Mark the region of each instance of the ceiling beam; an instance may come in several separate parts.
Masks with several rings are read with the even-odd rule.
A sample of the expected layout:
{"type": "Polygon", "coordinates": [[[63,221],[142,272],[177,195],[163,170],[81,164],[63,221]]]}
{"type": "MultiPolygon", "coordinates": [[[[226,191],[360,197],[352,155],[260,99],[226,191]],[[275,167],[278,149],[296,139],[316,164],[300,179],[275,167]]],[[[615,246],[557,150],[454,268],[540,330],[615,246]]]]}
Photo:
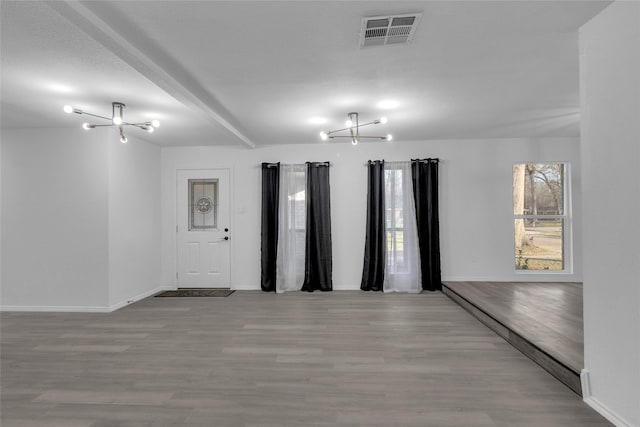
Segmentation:
{"type": "Polygon", "coordinates": [[[190,76],[186,70],[173,67],[166,66],[168,61],[160,55],[153,55],[154,49],[143,48],[126,38],[81,2],[80,1],[46,1],[48,5],[66,19],[84,32],[164,91],[189,108],[202,112],[217,123],[221,125],[238,138],[242,143],[251,148],[255,148],[255,143],[233,124],[233,116],[226,110],[224,106],[190,76]]]}

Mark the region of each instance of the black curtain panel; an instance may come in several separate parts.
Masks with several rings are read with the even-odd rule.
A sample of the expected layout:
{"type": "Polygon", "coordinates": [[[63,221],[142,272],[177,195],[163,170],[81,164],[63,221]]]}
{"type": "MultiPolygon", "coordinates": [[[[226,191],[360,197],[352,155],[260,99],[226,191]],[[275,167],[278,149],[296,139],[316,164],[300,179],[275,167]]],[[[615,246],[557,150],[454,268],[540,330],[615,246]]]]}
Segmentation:
{"type": "Polygon", "coordinates": [[[307,205],[306,234],[305,277],[302,290],[312,292],[316,290],[325,291],[332,291],[332,254],[329,175],[330,166],[328,162],[307,162],[306,207],[307,205]]]}
{"type": "Polygon", "coordinates": [[[277,249],[278,222],[279,181],[280,163],[262,163],[262,199],[261,222],[261,287],[264,292],[276,292],[276,271],[277,249]]]}
{"type": "Polygon", "coordinates": [[[438,159],[412,159],[412,176],[416,213],[421,267],[422,285],[423,290],[433,291],[442,289],[440,259],[439,232],[438,199],[438,159]]]}
{"type": "Polygon", "coordinates": [[[384,161],[368,161],[367,216],[363,271],[360,290],[367,291],[383,291],[384,274],[386,261],[384,248],[385,240],[385,207],[384,202],[385,198],[384,189],[384,161]]]}

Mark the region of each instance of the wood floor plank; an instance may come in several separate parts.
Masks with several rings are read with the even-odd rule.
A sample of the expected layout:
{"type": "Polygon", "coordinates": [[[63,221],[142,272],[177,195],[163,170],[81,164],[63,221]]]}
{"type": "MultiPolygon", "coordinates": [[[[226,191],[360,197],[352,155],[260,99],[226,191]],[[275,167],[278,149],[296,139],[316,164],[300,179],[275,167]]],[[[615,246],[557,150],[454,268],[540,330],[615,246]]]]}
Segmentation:
{"type": "Polygon", "coordinates": [[[275,295],[240,290],[227,298],[149,298],[110,314],[64,313],[1,313],[0,421],[3,427],[57,425],[88,427],[119,426],[217,426],[251,427],[290,426],[432,426],[481,427],[546,426],[606,426],[611,425],[555,379],[441,293],[407,294],[380,294],[346,291],[313,294],[298,292],[275,295]]]}

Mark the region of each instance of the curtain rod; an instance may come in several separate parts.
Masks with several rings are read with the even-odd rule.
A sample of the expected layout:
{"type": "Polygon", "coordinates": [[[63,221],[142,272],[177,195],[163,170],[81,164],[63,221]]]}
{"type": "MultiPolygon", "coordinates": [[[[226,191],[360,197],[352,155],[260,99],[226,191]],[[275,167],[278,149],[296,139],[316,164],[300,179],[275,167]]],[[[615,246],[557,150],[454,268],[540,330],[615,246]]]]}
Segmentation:
{"type": "Polygon", "coordinates": [[[328,161],[324,161],[326,162],[305,162],[305,164],[315,166],[315,167],[326,166],[330,167],[332,166],[330,162],[328,161]]]}
{"type": "MultiPolygon", "coordinates": [[[[439,163],[439,159],[437,158],[428,158],[426,159],[411,159],[411,162],[425,162],[427,163],[432,162],[439,163]]],[[[376,162],[380,163],[391,162],[401,162],[405,160],[395,161],[387,161],[383,159],[381,160],[370,160],[363,164],[365,166],[369,166],[369,164],[376,163],[376,162]]]]}
{"type": "Polygon", "coordinates": [[[283,165],[287,166],[294,165],[300,166],[308,164],[311,164],[315,166],[315,167],[326,166],[332,167],[333,165],[328,161],[324,162],[308,162],[297,164],[288,164],[282,163],[282,164],[278,162],[276,163],[270,163],[266,162],[262,163],[257,167],[263,167],[272,168],[280,166],[278,165],[283,165]]]}

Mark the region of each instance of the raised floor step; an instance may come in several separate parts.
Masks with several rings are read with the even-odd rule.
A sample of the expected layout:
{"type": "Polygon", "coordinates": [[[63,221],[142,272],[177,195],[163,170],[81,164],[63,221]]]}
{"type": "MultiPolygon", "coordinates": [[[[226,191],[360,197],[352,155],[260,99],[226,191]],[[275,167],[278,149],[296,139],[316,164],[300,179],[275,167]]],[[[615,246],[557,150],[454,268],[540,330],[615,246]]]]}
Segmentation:
{"type": "Polygon", "coordinates": [[[517,349],[547,371],[577,394],[582,396],[582,391],[579,370],[561,361],[558,357],[543,349],[529,338],[518,332],[504,321],[498,320],[496,315],[490,312],[485,308],[455,290],[455,283],[449,283],[445,282],[443,285],[443,293],[491,329],[517,349]]]}

